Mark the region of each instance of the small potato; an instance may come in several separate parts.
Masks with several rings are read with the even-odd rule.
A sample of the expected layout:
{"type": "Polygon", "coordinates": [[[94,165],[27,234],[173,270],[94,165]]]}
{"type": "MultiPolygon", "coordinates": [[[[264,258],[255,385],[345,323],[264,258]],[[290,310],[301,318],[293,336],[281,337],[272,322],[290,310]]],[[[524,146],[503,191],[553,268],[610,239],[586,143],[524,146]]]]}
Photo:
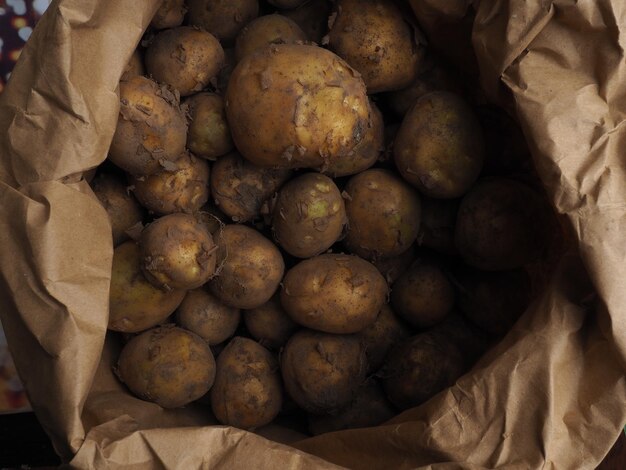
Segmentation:
{"type": "Polygon", "coordinates": [[[420,228],[417,239],[418,246],[432,249],[438,252],[454,256],[457,252],[454,240],[455,227],[458,209],[460,201],[457,199],[448,200],[434,199],[423,197],[421,200],[421,217],[420,228]]]}
{"type": "Polygon", "coordinates": [[[139,76],[120,82],[120,111],[116,129],[109,151],[109,160],[127,172],[134,175],[150,175],[170,166],[184,153],[187,130],[186,120],[175,95],[166,88],[147,78],[139,76]]]}
{"type": "Polygon", "coordinates": [[[138,48],[133,53],[129,61],[126,66],[122,75],[119,81],[126,81],[133,77],[145,75],[145,71],[143,63],[143,59],[142,54],[138,48]]]}
{"type": "Polygon", "coordinates": [[[211,405],[213,413],[220,423],[244,429],[251,430],[270,423],[280,412],[282,405],[282,389],[278,367],[278,362],[272,354],[262,346],[254,341],[243,337],[235,337],[220,354],[217,360],[215,384],[211,390],[211,405]]]}
{"type": "Polygon", "coordinates": [[[240,30],[253,19],[257,17],[259,13],[259,7],[258,0],[186,0],[188,10],[187,20],[190,25],[199,27],[209,32],[223,42],[229,42],[235,39],[240,30]]]}
{"type": "Polygon", "coordinates": [[[374,322],[386,298],[387,292],[387,285],[383,277],[372,264],[356,256],[336,254],[323,254],[301,262],[287,272],[283,281],[281,293],[281,303],[284,309],[295,322],[306,327],[329,333],[343,334],[359,332],[374,322]]]}
{"type": "Polygon", "coordinates": [[[239,33],[236,39],[235,46],[235,53],[237,62],[261,48],[266,47],[272,44],[292,44],[306,41],[306,35],[294,21],[282,15],[275,14],[261,16],[253,20],[244,27],[239,33]]]}
{"type": "MultiPolygon", "coordinates": [[[[300,26],[305,33],[308,39],[318,44],[322,43],[323,38],[326,34],[328,29],[328,19],[331,13],[331,2],[327,0],[273,0],[275,4],[279,1],[283,4],[288,3],[292,4],[299,2],[300,6],[296,7],[288,7],[293,9],[285,11],[281,11],[281,14],[291,19],[300,26]]],[[[276,5],[277,7],[282,8],[282,6],[276,5]]]]}
{"type": "Polygon", "coordinates": [[[309,258],[317,255],[329,249],[341,236],[347,221],[344,203],[340,191],[332,180],[328,177],[318,173],[307,173],[291,180],[279,191],[273,211],[272,226],[275,238],[281,247],[290,254],[299,258],[309,258]]]}
{"type": "Polygon", "coordinates": [[[233,152],[218,159],[213,165],[211,181],[211,192],[216,204],[222,212],[228,216],[235,222],[246,222],[260,218],[263,207],[274,194],[291,175],[291,171],[259,167],[247,161],[238,152],[233,152]]]}
{"type": "Polygon", "coordinates": [[[142,270],[147,279],[156,286],[165,288],[190,290],[199,287],[209,280],[214,275],[216,264],[216,248],[211,235],[203,224],[192,215],[181,213],[173,213],[157,219],[145,228],[139,240],[142,259],[142,270]]]}
{"type": "Polygon", "coordinates": [[[212,293],[225,304],[234,307],[244,309],[250,309],[258,307],[267,302],[275,293],[283,276],[284,270],[284,263],[281,253],[273,243],[255,230],[245,225],[225,225],[217,237],[218,250],[217,254],[219,269],[218,274],[209,282],[209,288],[212,293]]]}
{"type": "Polygon", "coordinates": [[[285,312],[280,303],[278,295],[275,295],[272,299],[260,306],[243,312],[243,316],[246,328],[252,337],[265,347],[275,350],[283,347],[298,326],[285,312]]]}
{"type": "Polygon", "coordinates": [[[293,335],[283,350],[280,360],[281,370],[286,391],[297,404],[306,411],[319,414],[328,413],[338,410],[348,405],[365,379],[366,368],[364,352],[356,336],[327,334],[310,330],[301,330],[293,335]]]}
{"type": "Polygon", "coordinates": [[[199,91],[206,87],[212,80],[216,80],[219,71],[224,63],[224,52],[218,40],[208,32],[187,26],[183,26],[162,31],[156,35],[147,48],[145,56],[146,71],[157,81],[171,86],[179,92],[181,96],[186,96],[199,91]]]}
{"type": "Polygon", "coordinates": [[[375,260],[371,262],[385,278],[389,286],[392,286],[397,280],[411,265],[415,259],[416,254],[415,251],[415,245],[411,245],[407,251],[393,257],[375,260]]]}
{"type": "Polygon", "coordinates": [[[395,256],[406,251],[416,240],[420,224],[421,206],[417,192],[405,182],[390,171],[381,169],[370,169],[352,177],[345,186],[346,210],[348,221],[348,229],[345,240],[346,247],[353,253],[370,260],[395,256]]]}
{"type": "Polygon", "coordinates": [[[226,154],[234,148],[224,109],[223,97],[214,93],[198,93],[187,98],[184,103],[188,108],[188,115],[190,119],[187,140],[187,148],[195,155],[210,160],[214,160],[218,157],[226,154]]]}
{"type": "Polygon", "coordinates": [[[127,185],[119,178],[113,174],[100,174],[91,184],[94,192],[105,209],[111,222],[113,241],[114,246],[118,245],[129,238],[126,231],[132,227],[136,226],[142,222],[144,216],[144,212],[138,201],[129,193],[127,185]]]}
{"type": "Polygon", "coordinates": [[[481,127],[474,113],[467,103],[457,95],[447,92],[433,92],[419,98],[405,116],[394,142],[394,158],[396,166],[402,177],[416,187],[425,195],[430,197],[448,199],[460,197],[472,186],[478,177],[484,161],[484,141],[481,127]]]}
{"type": "Polygon", "coordinates": [[[241,316],[239,309],[226,306],[217,299],[204,288],[200,288],[189,291],[178,308],[176,314],[177,323],[182,327],[196,334],[201,337],[211,346],[217,345],[227,340],[233,336],[239,324],[241,316]]]}
{"type": "Polygon", "coordinates": [[[138,245],[133,241],[126,241],[114,249],[109,298],[109,318],[108,329],[115,331],[127,333],[137,333],[164,322],[176,309],[180,304],[185,296],[185,290],[171,290],[167,291],[159,289],[146,280],[141,271],[141,257],[138,245]]]}
{"type": "Polygon", "coordinates": [[[187,9],[185,5],[185,0],[164,0],[151,21],[151,26],[156,29],[174,28],[182,24],[187,9]]]}
{"type": "Polygon", "coordinates": [[[215,361],[208,345],[198,336],[188,331],[170,325],[151,329],[130,340],[121,351],[116,370],[119,379],[128,386],[132,393],[142,399],[156,403],[164,408],[175,408],[183,406],[201,397],[208,392],[214,383],[216,370],[215,361]]]}
{"type": "Polygon", "coordinates": [[[186,154],[177,161],[177,169],[170,171],[164,171],[151,175],[136,177],[130,176],[129,180],[135,196],[142,206],[159,215],[164,215],[179,212],[193,213],[200,209],[207,201],[209,196],[209,164],[204,160],[196,158],[190,154],[186,154]]]}

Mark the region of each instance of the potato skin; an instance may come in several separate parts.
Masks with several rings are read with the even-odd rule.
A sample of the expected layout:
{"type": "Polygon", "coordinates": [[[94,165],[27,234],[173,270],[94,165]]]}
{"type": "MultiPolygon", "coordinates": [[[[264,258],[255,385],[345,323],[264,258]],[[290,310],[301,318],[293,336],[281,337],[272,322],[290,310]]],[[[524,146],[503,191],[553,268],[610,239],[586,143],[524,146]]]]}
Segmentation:
{"type": "Polygon", "coordinates": [[[214,382],[216,369],[214,358],[208,345],[198,336],[188,331],[170,325],[151,329],[130,340],[121,351],[116,370],[118,377],[136,395],[145,400],[154,402],[165,408],[175,408],[183,406],[201,397],[208,392],[214,382]]]}
{"type": "Polygon", "coordinates": [[[333,161],[350,153],[363,138],[370,121],[370,108],[362,78],[341,59],[330,51],[312,45],[280,44],[271,46],[244,58],[233,70],[226,94],[226,112],[235,144],[242,155],[256,165],[279,168],[305,168],[324,169],[333,161]]]}
{"type": "Polygon", "coordinates": [[[109,300],[109,318],[108,329],[115,331],[129,333],[135,333],[143,331],[165,321],[176,309],[180,304],[185,296],[185,290],[171,290],[167,291],[159,289],[146,280],[141,271],[141,258],[139,246],[133,241],[126,241],[114,249],[109,300]]]}
{"type": "Polygon", "coordinates": [[[187,20],[190,25],[199,27],[207,31],[222,41],[228,42],[235,39],[240,30],[249,22],[258,16],[259,12],[259,7],[258,0],[186,0],[188,8],[187,20]]]}
{"type": "Polygon", "coordinates": [[[285,267],[281,253],[273,243],[255,230],[247,226],[230,224],[224,227],[217,236],[217,257],[219,269],[218,273],[209,283],[209,288],[212,293],[225,304],[236,308],[247,309],[255,308],[267,302],[275,293],[283,276],[285,267]]]}
{"type": "Polygon", "coordinates": [[[301,262],[287,272],[283,281],[281,293],[281,303],[284,309],[295,322],[306,327],[325,332],[340,334],[355,333],[362,330],[374,322],[386,298],[387,292],[387,282],[372,264],[356,256],[336,254],[323,254],[301,262]]]}
{"type": "Polygon", "coordinates": [[[364,352],[357,337],[353,335],[336,335],[307,330],[301,330],[294,334],[287,343],[280,358],[282,376],[286,391],[299,407],[311,413],[323,414],[335,411],[349,404],[360,385],[364,382],[366,370],[364,352]]]}
{"type": "Polygon", "coordinates": [[[190,120],[187,138],[187,147],[196,156],[212,160],[233,150],[234,146],[226,118],[223,99],[220,95],[213,93],[197,93],[185,99],[184,103],[187,107],[190,120]]]}
{"type": "Polygon", "coordinates": [[[469,105],[457,95],[447,92],[440,91],[426,94],[417,100],[411,109],[407,112],[397,133],[394,145],[394,161],[401,176],[428,197],[448,199],[460,197],[472,186],[478,177],[484,161],[484,141],[481,126],[469,105]]]}
{"type": "Polygon", "coordinates": [[[278,362],[273,355],[262,346],[254,341],[243,337],[235,337],[218,356],[217,362],[215,383],[211,391],[211,406],[214,414],[220,423],[250,430],[270,423],[278,414],[282,406],[282,389],[278,367],[278,362]]]}
{"type": "Polygon", "coordinates": [[[266,47],[272,44],[290,44],[307,41],[306,35],[294,21],[282,15],[276,14],[271,14],[258,17],[246,25],[239,33],[236,39],[235,46],[235,54],[237,62],[261,48],[266,47]]]}
{"type": "Polygon", "coordinates": [[[278,295],[274,295],[269,301],[258,307],[244,311],[243,316],[246,328],[252,337],[265,347],[274,350],[281,348],[287,341],[298,327],[285,312],[282,306],[278,295]]]}
{"type": "Polygon", "coordinates": [[[174,28],[182,24],[187,9],[185,5],[185,0],[164,0],[163,2],[155,14],[151,22],[151,26],[156,29],[174,28]]]}

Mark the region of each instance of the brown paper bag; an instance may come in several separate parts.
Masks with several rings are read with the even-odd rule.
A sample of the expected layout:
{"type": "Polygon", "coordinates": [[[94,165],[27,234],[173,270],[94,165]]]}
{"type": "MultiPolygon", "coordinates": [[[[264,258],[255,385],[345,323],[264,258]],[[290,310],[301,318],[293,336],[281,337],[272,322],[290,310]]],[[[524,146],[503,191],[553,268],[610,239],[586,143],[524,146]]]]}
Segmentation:
{"type": "Polygon", "coordinates": [[[0,101],[0,313],[16,364],[31,401],[59,454],[75,468],[334,468],[338,465],[354,468],[593,468],[607,453],[626,421],[626,167],[624,163],[626,99],[626,4],[619,0],[529,0],[457,1],[413,0],[409,2],[432,47],[467,69],[470,77],[479,73],[484,92],[493,101],[510,106],[518,116],[531,147],[536,168],[557,211],[562,214],[573,236],[546,283],[546,290],[502,342],[454,385],[422,406],[407,411],[381,427],[333,433],[299,441],[299,435],[275,426],[256,434],[212,424],[209,417],[192,407],[171,412],[129,396],[110,374],[117,345],[105,340],[112,249],[106,215],[79,174],[104,161],[118,114],[117,84],[125,64],[158,6],[158,0],[56,0],[37,26],[0,101]],[[471,69],[471,42],[479,67],[471,69]]]}

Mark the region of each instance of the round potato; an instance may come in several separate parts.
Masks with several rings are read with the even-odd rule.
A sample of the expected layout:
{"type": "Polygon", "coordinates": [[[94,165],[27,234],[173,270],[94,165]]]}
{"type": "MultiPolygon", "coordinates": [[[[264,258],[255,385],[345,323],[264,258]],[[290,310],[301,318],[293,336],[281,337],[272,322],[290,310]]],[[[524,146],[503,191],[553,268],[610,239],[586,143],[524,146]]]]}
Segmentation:
{"type": "Polygon", "coordinates": [[[282,405],[282,389],[278,367],[278,362],[272,354],[262,346],[254,341],[243,337],[235,337],[218,356],[217,362],[215,383],[211,391],[211,405],[213,413],[220,423],[244,429],[251,430],[270,423],[280,412],[282,405]]]}
{"type": "Polygon", "coordinates": [[[173,28],[182,24],[186,11],[185,0],[164,0],[151,21],[151,26],[156,29],[173,28]]]}
{"type": "Polygon", "coordinates": [[[236,39],[235,46],[235,53],[237,62],[261,48],[266,47],[272,44],[291,44],[303,42],[307,39],[306,35],[294,21],[282,15],[275,14],[261,16],[255,19],[250,22],[240,31],[236,39]]]}
{"type": "Polygon", "coordinates": [[[333,254],[323,254],[301,262],[287,272],[283,281],[281,293],[281,303],[284,309],[295,322],[306,327],[329,333],[345,334],[359,332],[374,322],[387,296],[387,282],[372,264],[356,256],[333,254]]]}
{"type": "Polygon", "coordinates": [[[480,173],[484,158],[484,142],[481,126],[469,105],[457,95],[447,92],[433,92],[419,98],[405,116],[396,136],[394,146],[394,161],[401,176],[427,196],[446,199],[461,197],[473,185],[480,173]]]}
{"type": "Polygon", "coordinates": [[[237,35],[242,28],[259,14],[259,7],[258,0],[186,0],[188,10],[187,20],[190,25],[199,27],[207,31],[222,41],[227,42],[234,40],[237,35]]]}
{"type": "Polygon", "coordinates": [[[262,345],[273,350],[282,348],[298,326],[285,312],[280,303],[278,295],[274,295],[269,301],[258,307],[243,312],[243,316],[246,327],[251,336],[257,340],[262,345]]]}
{"type": "Polygon", "coordinates": [[[187,98],[184,102],[188,109],[188,115],[190,120],[187,138],[187,147],[194,155],[214,161],[219,156],[224,155],[231,151],[234,147],[226,118],[223,99],[220,95],[213,93],[198,93],[187,98]]]}
{"type": "Polygon", "coordinates": [[[281,368],[285,389],[298,406],[311,413],[323,414],[338,410],[348,405],[365,379],[366,368],[364,352],[356,336],[327,334],[310,330],[301,330],[293,335],[287,343],[280,357],[281,368]]]}
{"type": "Polygon", "coordinates": [[[214,358],[208,345],[198,336],[188,331],[170,325],[151,329],[131,339],[122,350],[115,370],[120,380],[139,398],[156,403],[164,408],[175,408],[183,406],[201,397],[208,392],[214,382],[216,369],[214,358]]]}
{"type": "Polygon", "coordinates": [[[210,281],[209,286],[210,291],[225,304],[234,307],[244,309],[250,309],[258,307],[267,302],[275,293],[283,276],[284,270],[284,263],[281,253],[273,243],[255,230],[245,225],[225,225],[218,235],[217,240],[218,250],[217,254],[219,270],[217,275],[210,281]]]}
{"type": "Polygon", "coordinates": [[[421,200],[421,217],[420,228],[417,239],[417,244],[421,247],[429,248],[438,252],[454,256],[457,252],[454,239],[456,220],[459,205],[460,201],[457,199],[447,200],[427,198],[423,197],[421,200]]]}
{"type": "Polygon", "coordinates": [[[129,60],[119,81],[126,81],[132,78],[132,77],[145,75],[145,71],[144,67],[142,54],[139,49],[136,49],[129,60]]]}
{"type": "Polygon", "coordinates": [[[370,108],[362,78],[341,59],[330,51],[312,45],[280,44],[271,46],[244,58],[236,67],[231,76],[226,95],[226,112],[234,142],[243,156],[256,165],[280,168],[305,168],[324,169],[335,160],[349,154],[363,138],[370,123],[370,108]]]}

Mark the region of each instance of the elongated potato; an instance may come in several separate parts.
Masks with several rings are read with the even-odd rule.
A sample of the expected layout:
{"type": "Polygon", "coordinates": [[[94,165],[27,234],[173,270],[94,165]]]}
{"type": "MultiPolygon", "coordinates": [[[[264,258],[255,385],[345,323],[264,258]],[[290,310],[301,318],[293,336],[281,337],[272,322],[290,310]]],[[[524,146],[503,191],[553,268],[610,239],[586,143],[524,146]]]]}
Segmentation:
{"type": "Polygon", "coordinates": [[[230,152],[234,147],[225,114],[223,98],[219,95],[214,93],[197,93],[185,99],[184,103],[188,108],[188,115],[190,120],[187,138],[187,146],[194,155],[211,160],[230,152]]]}

